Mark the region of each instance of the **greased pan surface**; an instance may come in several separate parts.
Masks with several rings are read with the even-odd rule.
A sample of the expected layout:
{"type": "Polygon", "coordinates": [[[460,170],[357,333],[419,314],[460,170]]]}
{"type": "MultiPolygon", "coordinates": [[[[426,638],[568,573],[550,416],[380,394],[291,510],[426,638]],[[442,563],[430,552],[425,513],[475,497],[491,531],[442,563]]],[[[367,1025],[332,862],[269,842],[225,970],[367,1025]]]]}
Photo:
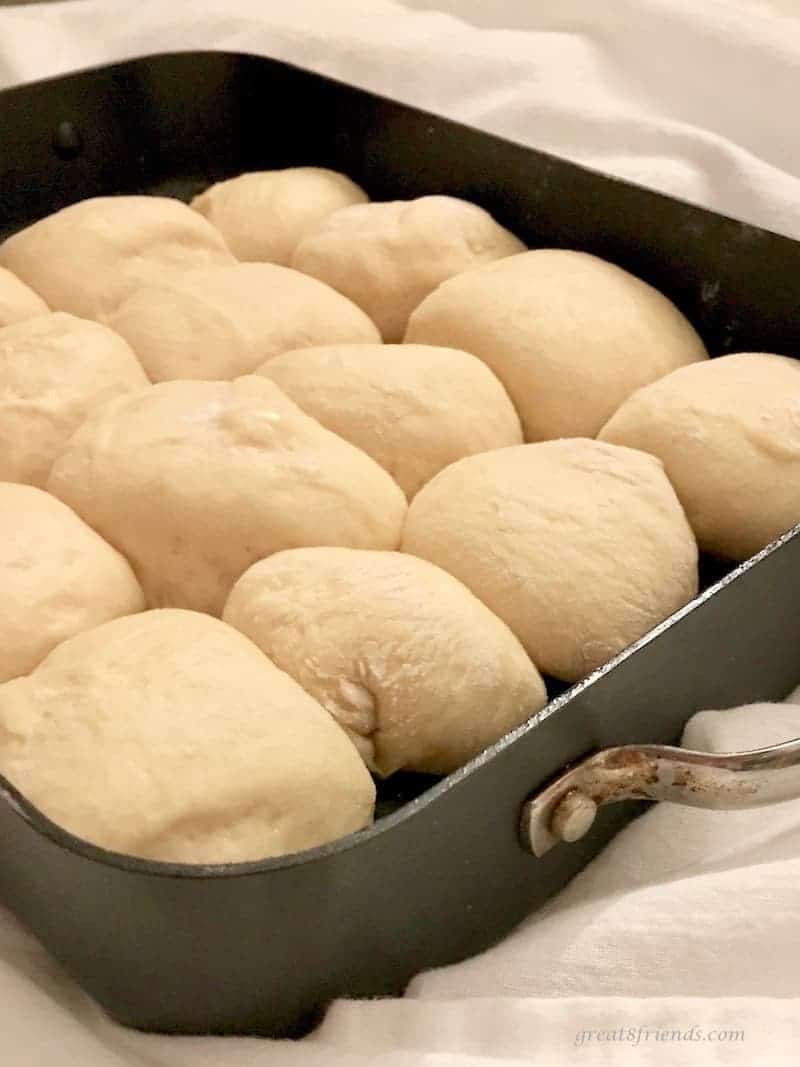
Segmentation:
{"type": "MultiPolygon", "coordinates": [[[[119,1021],[142,1028],[175,1032],[289,1034],[303,1031],[333,996],[398,993],[416,971],[461,959],[490,945],[557,890],[639,809],[625,804],[604,809],[587,838],[535,860],[518,841],[519,810],[526,797],[570,762],[598,747],[639,741],[672,742],[693,710],[783,697],[800,679],[800,538],[793,532],[735,571],[617,660],[553,701],[546,710],[460,771],[428,789],[356,836],[295,857],[228,867],[180,867],[119,857],[81,842],[50,824],[6,783],[0,794],[0,894],[88,992],[119,1021]]],[[[699,329],[713,353],[751,349],[800,354],[800,244],[279,63],[250,56],[197,53],[151,57],[7,91],[0,95],[0,230],[4,234],[79,198],[116,192],[161,192],[188,197],[210,182],[249,169],[313,163],[343,169],[378,199],[445,192],[475,199],[532,246],[566,246],[602,254],[656,285],[674,299],[699,329]]],[[[422,783],[410,779],[398,789],[418,793],[422,783]]],[[[706,581],[723,572],[707,564],[706,581]]]]}

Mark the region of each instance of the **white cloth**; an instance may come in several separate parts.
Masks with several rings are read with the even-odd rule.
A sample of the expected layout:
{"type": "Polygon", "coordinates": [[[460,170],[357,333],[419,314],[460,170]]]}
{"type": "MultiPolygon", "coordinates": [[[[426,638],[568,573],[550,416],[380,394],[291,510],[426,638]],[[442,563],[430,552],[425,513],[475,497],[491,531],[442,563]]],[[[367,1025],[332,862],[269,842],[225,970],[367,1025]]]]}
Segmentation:
{"type": "MultiPolygon", "coordinates": [[[[297,1043],[245,1039],[169,1038],[131,1033],[111,1024],[8,915],[0,915],[0,1064],[12,1067],[211,1067],[408,1067],[488,1067],[492,1065],[737,1063],[775,1065],[794,1062],[800,1019],[800,802],[788,802],[774,809],[718,814],[659,805],[632,825],[552,903],[483,957],[414,979],[405,1000],[336,1003],[314,1036],[297,1043]]],[[[147,52],[208,47],[252,51],[290,60],[713,207],[800,238],[800,143],[794,131],[800,64],[800,0],[604,0],[410,0],[404,5],[386,0],[199,0],[191,4],[161,0],[77,0],[71,3],[0,10],[0,86],[147,52]]],[[[700,714],[687,728],[687,744],[719,750],[753,747],[800,735],[800,706],[791,703],[700,714]]]]}

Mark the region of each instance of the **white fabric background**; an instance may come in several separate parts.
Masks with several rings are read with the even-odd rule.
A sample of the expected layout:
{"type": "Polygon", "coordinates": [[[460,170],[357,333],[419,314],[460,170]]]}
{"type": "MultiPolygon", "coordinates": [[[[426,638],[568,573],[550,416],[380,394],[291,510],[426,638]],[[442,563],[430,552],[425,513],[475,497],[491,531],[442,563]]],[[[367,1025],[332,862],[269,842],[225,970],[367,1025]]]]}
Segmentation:
{"type": "MultiPolygon", "coordinates": [[[[235,1039],[175,1039],[125,1032],[104,1018],[9,915],[0,915],[0,1064],[12,1067],[201,1067],[363,1067],[487,1067],[499,1064],[789,1064],[800,1030],[800,801],[749,813],[709,813],[659,806],[628,828],[564,893],[497,948],[472,962],[417,977],[403,1001],[338,1002],[314,1036],[298,1043],[235,1039]],[[578,1030],[634,1027],[687,1031],[692,1026],[744,1030],[743,1041],[593,1041],[576,1048],[578,1030]]],[[[267,0],[79,1],[0,10],[0,87],[139,53],[201,47],[246,50],[284,58],[598,167],[800,238],[800,145],[795,120],[800,82],[800,0],[448,0],[267,0]]],[[[687,728],[686,743],[718,750],[753,747],[800,735],[800,697],[797,703],[701,714],[687,728]]]]}

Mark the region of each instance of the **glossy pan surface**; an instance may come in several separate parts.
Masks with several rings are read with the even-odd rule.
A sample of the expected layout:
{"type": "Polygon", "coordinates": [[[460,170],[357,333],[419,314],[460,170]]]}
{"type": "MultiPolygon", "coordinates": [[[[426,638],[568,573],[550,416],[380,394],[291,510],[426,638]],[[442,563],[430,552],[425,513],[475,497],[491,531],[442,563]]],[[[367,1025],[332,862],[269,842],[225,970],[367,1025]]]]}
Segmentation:
{"type": "MultiPolygon", "coordinates": [[[[294,1034],[308,1027],[333,996],[398,993],[418,970],[459,960],[490,945],[565,884],[638,809],[627,803],[603,809],[587,838],[537,859],[522,846],[518,833],[520,809],[527,796],[572,761],[599,747],[637,742],[673,742],[694,710],[783,697],[800,679],[800,538],[793,532],[735,571],[705,560],[703,595],[594,676],[555,698],[544,711],[456,774],[438,783],[408,775],[385,788],[376,825],[343,841],[287,859],[224,867],[181,867],[129,859],[89,846],[53,826],[0,778],[0,894],[84,988],[119,1021],[142,1028],[185,1033],[294,1034]]],[[[0,97],[0,235],[85,196],[152,191],[188,198],[211,182],[251,169],[310,164],[340,168],[380,199],[444,192],[476,200],[532,246],[573,247],[604,255],[665,291],[688,315],[714,354],[753,349],[800,355],[800,244],[266,58],[219,53],[190,53],[147,58],[6,91],[0,97]]]]}

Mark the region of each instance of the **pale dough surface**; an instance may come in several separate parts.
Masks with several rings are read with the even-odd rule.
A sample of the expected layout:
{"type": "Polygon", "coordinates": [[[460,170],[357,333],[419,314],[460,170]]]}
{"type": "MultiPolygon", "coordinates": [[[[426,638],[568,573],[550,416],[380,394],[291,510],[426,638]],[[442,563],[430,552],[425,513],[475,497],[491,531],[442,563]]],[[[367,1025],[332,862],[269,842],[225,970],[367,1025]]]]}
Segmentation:
{"type": "Polygon", "coordinates": [[[329,216],[297,246],[291,265],[328,283],[362,307],[378,327],[385,342],[401,342],[409,316],[417,305],[444,280],[478,265],[524,251],[525,245],[478,206],[455,197],[427,196],[412,200],[361,204],[342,209],[329,216]]]}
{"type": "Polygon", "coordinates": [[[697,547],[688,523],[660,462],[647,454],[586,439],[568,439],[504,449],[460,460],[437,475],[411,503],[402,543],[403,550],[434,562],[460,579],[513,630],[539,669],[566,681],[577,681],[627,646],[689,600],[697,591],[697,547]]]}
{"type": "Polygon", "coordinates": [[[31,672],[57,644],[78,633],[113,618],[142,610],[145,604],[142,591],[127,561],[59,500],[37,488],[0,481],[0,682],[31,672]]]}
{"type": "Polygon", "coordinates": [[[129,342],[153,381],[181,379],[230,379],[252,372],[261,362],[288,349],[329,342],[376,342],[381,339],[374,324],[355,304],[324,283],[289,268],[263,262],[196,268],[136,290],[109,319],[109,324],[129,342]]]}
{"type": "Polygon", "coordinates": [[[129,558],[142,584],[150,607],[183,607],[220,614],[230,588],[248,566],[280,549],[321,544],[396,549],[406,511],[405,495],[387,473],[369,457],[301,412],[272,382],[253,376],[230,382],[166,382],[111,401],[88,418],[55,463],[47,486],[129,558]]]}
{"type": "Polygon", "coordinates": [[[316,167],[292,167],[279,170],[250,172],[216,183],[192,200],[191,207],[209,220],[223,235],[230,250],[240,261],[257,261],[288,265],[299,241],[336,209],[367,201],[366,193],[345,175],[329,169],[316,167]]]}
{"type": "Polygon", "coordinates": [[[0,266],[0,328],[19,321],[47,312],[47,306],[41,297],[14,275],[10,270],[0,266]]]}
{"type": "Polygon", "coordinates": [[[448,345],[469,351],[484,360],[503,382],[519,412],[527,442],[560,437],[595,436],[617,408],[633,391],[683,365],[707,358],[704,345],[688,321],[666,297],[636,277],[595,256],[569,250],[541,249],[476,269],[447,281],[428,297],[412,315],[405,338],[407,342],[448,345]]]}
{"type": "Polygon", "coordinates": [[[84,199],[44,218],[6,239],[0,246],[0,262],[39,294],[51,309],[67,311],[85,318],[103,318],[135,289],[169,273],[197,266],[235,262],[220,233],[196,212],[174,198],[154,196],[115,196],[84,199]]]}
{"type": "Polygon", "coordinates": [[[166,609],[117,619],[64,642],[31,676],[0,686],[0,770],[34,806],[66,830],[104,848],[157,860],[209,864],[259,859],[309,848],[361,828],[371,822],[375,787],[353,745],[328,714],[286,674],[276,668],[254,645],[221,621],[193,612],[166,609]]]}
{"type": "Polygon", "coordinates": [[[800,362],[787,357],[762,353],[741,353],[682,368],[632,395],[602,430],[600,439],[650,452],[662,461],[703,550],[739,561],[750,556],[800,520],[800,362]]]}
{"type": "Polygon", "coordinates": [[[308,414],[370,455],[393,476],[409,498],[442,468],[464,456],[523,442],[519,419],[503,387],[484,363],[467,353],[453,349],[419,345],[360,345],[324,345],[290,352],[269,360],[256,372],[271,379],[308,414]]]}
{"type": "Polygon", "coordinates": [[[293,677],[330,712],[351,737],[371,769],[384,776],[401,769],[443,774],[454,770],[543,707],[547,697],[541,677],[508,627],[454,577],[428,562],[401,553],[337,548],[308,548],[278,553],[250,568],[234,586],[223,618],[253,640],[275,663],[293,677]]]}
{"type": "Polygon", "coordinates": [[[101,324],[60,312],[42,314],[0,329],[0,480],[26,483],[44,487],[54,460],[73,433],[92,409],[115,397],[148,385],[148,379],[132,350],[120,336],[101,324]]]}

